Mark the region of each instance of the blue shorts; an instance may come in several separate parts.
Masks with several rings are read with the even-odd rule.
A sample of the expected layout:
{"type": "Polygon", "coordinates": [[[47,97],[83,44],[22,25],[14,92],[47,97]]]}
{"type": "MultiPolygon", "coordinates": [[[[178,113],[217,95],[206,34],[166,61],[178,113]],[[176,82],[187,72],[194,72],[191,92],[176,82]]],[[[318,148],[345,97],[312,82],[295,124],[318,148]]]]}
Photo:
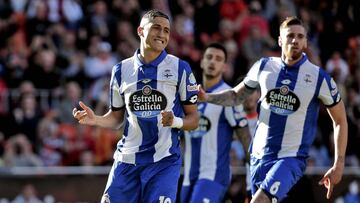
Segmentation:
{"type": "Polygon", "coordinates": [[[250,168],[251,176],[251,189],[253,196],[260,187],[271,199],[275,198],[279,202],[284,199],[289,191],[295,184],[303,175],[306,168],[306,158],[300,158],[292,157],[277,159],[268,160],[258,159],[251,157],[251,164],[250,168]]]}
{"type": "Polygon", "coordinates": [[[183,186],[181,190],[180,202],[183,203],[197,203],[201,202],[201,203],[205,202],[216,203],[222,203],[223,201],[224,196],[226,192],[227,188],[219,183],[205,179],[201,179],[195,182],[195,184],[188,186],[183,186]]]}
{"type": "Polygon", "coordinates": [[[163,159],[158,162],[144,165],[136,165],[115,161],[109,175],[103,198],[109,200],[106,202],[117,203],[136,203],[140,202],[149,203],[175,203],[178,184],[178,180],[180,175],[181,161],[180,156],[176,155],[172,155],[163,159]]]}

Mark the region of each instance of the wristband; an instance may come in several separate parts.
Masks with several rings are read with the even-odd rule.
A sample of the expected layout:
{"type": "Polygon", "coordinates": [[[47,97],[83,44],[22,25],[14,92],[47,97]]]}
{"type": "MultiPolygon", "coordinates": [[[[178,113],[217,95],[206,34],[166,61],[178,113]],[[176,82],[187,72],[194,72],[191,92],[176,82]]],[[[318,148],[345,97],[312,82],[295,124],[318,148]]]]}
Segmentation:
{"type": "Polygon", "coordinates": [[[172,125],[169,127],[174,128],[179,128],[179,129],[183,127],[183,119],[178,117],[174,117],[173,120],[172,125]]]}

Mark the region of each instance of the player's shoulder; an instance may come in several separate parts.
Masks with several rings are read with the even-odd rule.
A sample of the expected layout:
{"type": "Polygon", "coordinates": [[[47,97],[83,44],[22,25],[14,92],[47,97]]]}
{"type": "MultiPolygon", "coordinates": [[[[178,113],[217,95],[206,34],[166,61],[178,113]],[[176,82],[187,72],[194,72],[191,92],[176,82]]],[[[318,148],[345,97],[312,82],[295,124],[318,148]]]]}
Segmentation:
{"type": "Polygon", "coordinates": [[[132,66],[134,65],[134,61],[133,57],[129,57],[131,58],[127,58],[123,60],[122,60],[113,66],[113,71],[117,72],[120,71],[126,67],[132,66]]]}
{"type": "Polygon", "coordinates": [[[181,60],[180,58],[176,56],[171,54],[167,54],[163,61],[163,63],[168,64],[166,65],[170,64],[174,64],[179,63],[180,59],[181,60]]]}
{"type": "Polygon", "coordinates": [[[277,64],[281,64],[282,61],[280,57],[276,57],[272,56],[274,57],[264,57],[260,59],[262,63],[268,63],[277,64]]]}
{"type": "Polygon", "coordinates": [[[121,64],[123,66],[132,65],[133,64],[135,59],[133,58],[135,57],[131,57],[124,59],[118,64],[121,64]]]}
{"type": "Polygon", "coordinates": [[[187,61],[176,56],[171,54],[167,54],[166,59],[165,57],[164,62],[168,65],[172,64],[174,65],[178,65],[180,70],[184,70],[184,69],[188,71],[191,71],[191,68],[189,62],[187,62],[187,61]]]}
{"type": "Polygon", "coordinates": [[[313,72],[315,74],[319,74],[321,76],[328,76],[328,74],[326,70],[320,66],[311,62],[311,61],[308,60],[304,62],[303,66],[307,68],[307,72],[309,73],[313,72]]]}
{"type": "Polygon", "coordinates": [[[264,67],[266,65],[277,65],[281,64],[281,58],[279,57],[263,57],[261,58],[257,61],[256,62],[254,65],[260,67],[264,67]]]}

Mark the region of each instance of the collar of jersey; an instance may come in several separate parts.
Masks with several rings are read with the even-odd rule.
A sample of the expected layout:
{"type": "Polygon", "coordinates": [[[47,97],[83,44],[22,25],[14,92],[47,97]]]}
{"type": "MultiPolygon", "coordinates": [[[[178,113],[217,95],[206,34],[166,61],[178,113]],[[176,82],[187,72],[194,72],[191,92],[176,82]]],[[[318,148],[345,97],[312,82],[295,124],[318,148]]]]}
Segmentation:
{"type": "Polygon", "coordinates": [[[212,92],[213,91],[224,83],[223,79],[222,81],[221,79],[218,83],[206,90],[206,92],[212,92]]]}
{"type": "Polygon", "coordinates": [[[140,54],[140,49],[137,49],[134,55],[135,61],[138,66],[138,67],[143,66],[150,66],[157,67],[163,60],[167,55],[166,51],[164,49],[158,57],[149,63],[148,64],[144,64],[142,60],[138,57],[139,52],[140,54]]]}
{"type": "Polygon", "coordinates": [[[308,59],[306,54],[304,52],[302,55],[302,59],[298,61],[298,62],[293,65],[290,66],[288,65],[282,60],[282,63],[283,67],[300,68],[299,67],[308,59]]]}

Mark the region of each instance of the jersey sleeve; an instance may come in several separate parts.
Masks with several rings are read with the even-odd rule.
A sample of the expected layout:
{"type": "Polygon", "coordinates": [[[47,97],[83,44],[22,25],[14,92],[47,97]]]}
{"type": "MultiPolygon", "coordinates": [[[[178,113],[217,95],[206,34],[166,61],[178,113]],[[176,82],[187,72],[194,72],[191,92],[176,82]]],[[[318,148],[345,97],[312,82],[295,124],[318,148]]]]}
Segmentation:
{"type": "Polygon", "coordinates": [[[249,87],[252,88],[256,88],[258,86],[259,82],[258,80],[260,71],[261,64],[263,63],[261,58],[260,60],[259,60],[252,65],[254,66],[251,67],[244,80],[244,84],[249,87]]]}
{"type": "Polygon", "coordinates": [[[237,105],[239,106],[231,106],[225,107],[225,116],[230,126],[234,128],[242,128],[248,126],[248,122],[246,118],[246,116],[243,110],[243,106],[241,105],[237,105]]]}
{"type": "Polygon", "coordinates": [[[181,102],[186,105],[189,104],[196,104],[198,96],[196,95],[198,94],[197,83],[196,79],[188,63],[184,61],[180,60],[179,63],[179,85],[178,90],[180,97],[181,102]]]}
{"type": "Polygon", "coordinates": [[[113,67],[111,76],[110,85],[110,106],[111,110],[116,111],[122,109],[125,105],[124,99],[122,95],[120,90],[122,89],[120,88],[121,82],[121,64],[118,64],[113,67]]]}
{"type": "Polygon", "coordinates": [[[319,94],[319,98],[326,107],[330,107],[336,105],[341,99],[341,97],[339,91],[335,82],[328,74],[324,74],[324,78],[320,86],[319,94]]]}

